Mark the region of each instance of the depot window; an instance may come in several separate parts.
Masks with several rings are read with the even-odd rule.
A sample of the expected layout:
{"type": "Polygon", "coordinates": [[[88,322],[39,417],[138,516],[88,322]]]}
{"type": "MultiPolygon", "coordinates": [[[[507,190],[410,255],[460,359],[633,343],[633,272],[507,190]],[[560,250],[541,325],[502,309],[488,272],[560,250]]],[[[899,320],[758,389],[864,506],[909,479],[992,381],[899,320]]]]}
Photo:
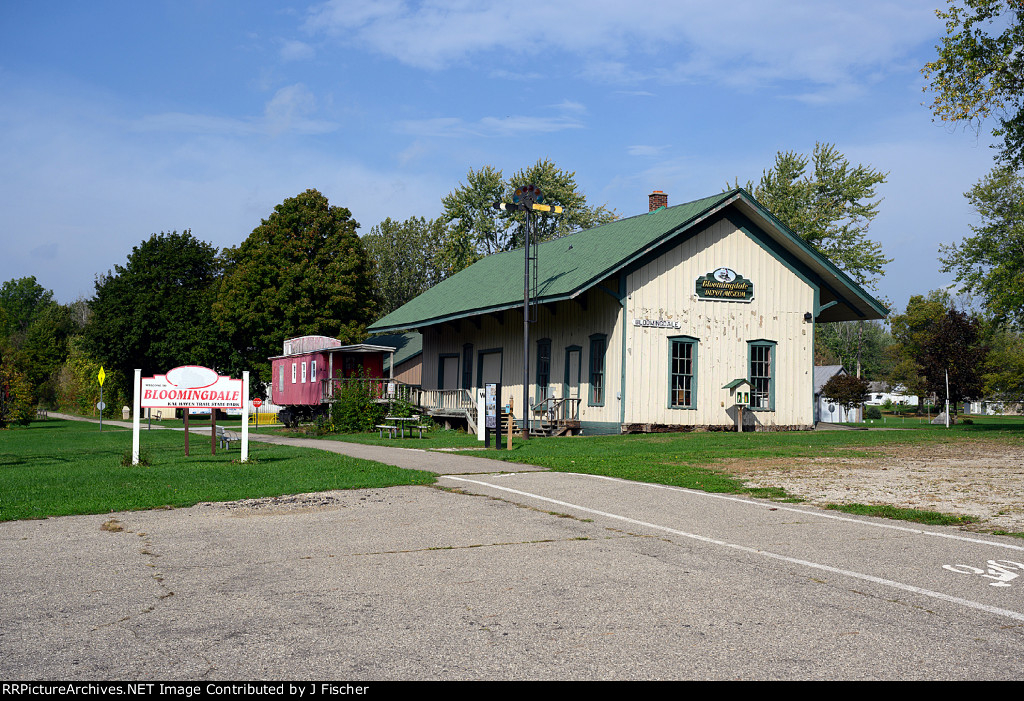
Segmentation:
{"type": "Polygon", "coordinates": [[[757,340],[748,342],[748,357],[749,377],[751,384],[750,408],[754,410],[774,410],[775,380],[775,367],[777,343],[769,340],[757,340]]]}
{"type": "Polygon", "coordinates": [[[669,406],[673,408],[692,409],[696,408],[697,362],[698,339],[684,336],[670,338],[669,377],[669,385],[670,389],[669,406]]]}

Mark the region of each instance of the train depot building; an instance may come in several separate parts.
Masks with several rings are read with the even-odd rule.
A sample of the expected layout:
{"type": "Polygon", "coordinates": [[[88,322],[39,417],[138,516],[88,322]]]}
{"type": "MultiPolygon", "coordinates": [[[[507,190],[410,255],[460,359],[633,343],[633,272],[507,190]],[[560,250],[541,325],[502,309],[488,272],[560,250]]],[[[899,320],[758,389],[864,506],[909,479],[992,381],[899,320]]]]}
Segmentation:
{"type": "MultiPolygon", "coordinates": [[[[529,420],[549,427],[587,434],[678,430],[736,430],[742,417],[743,430],[795,430],[812,428],[815,421],[814,342],[815,324],[885,318],[883,305],[781,223],[742,188],[670,207],[663,192],[652,193],[647,212],[538,245],[535,320],[529,331],[529,420]]],[[[524,256],[523,249],[488,256],[442,282],[372,325],[371,333],[418,331],[422,334],[422,402],[425,408],[473,406],[477,387],[500,381],[504,405],[511,399],[516,420],[522,420],[524,256]]]]}

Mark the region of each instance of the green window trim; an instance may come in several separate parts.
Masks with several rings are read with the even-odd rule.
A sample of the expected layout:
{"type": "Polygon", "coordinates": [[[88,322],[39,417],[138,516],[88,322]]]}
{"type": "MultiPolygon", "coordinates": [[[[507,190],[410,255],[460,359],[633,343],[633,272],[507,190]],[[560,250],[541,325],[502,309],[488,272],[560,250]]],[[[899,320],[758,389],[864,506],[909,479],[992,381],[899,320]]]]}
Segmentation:
{"type": "Polygon", "coordinates": [[[775,395],[777,356],[777,342],[764,339],[748,341],[748,378],[751,384],[750,401],[749,409],[753,411],[775,411],[775,395]]]}
{"type": "Polygon", "coordinates": [[[536,365],[536,392],[534,402],[539,403],[547,398],[547,391],[551,384],[551,376],[552,360],[551,351],[552,345],[550,337],[537,340],[536,365]]]}
{"type": "Polygon", "coordinates": [[[472,385],[473,345],[467,342],[463,347],[463,352],[462,361],[463,365],[462,372],[462,389],[467,390],[472,389],[472,385]]]}
{"type": "Polygon", "coordinates": [[[696,409],[697,400],[698,353],[699,339],[688,336],[669,337],[669,372],[668,385],[669,389],[668,406],[672,409],[696,409]]]}
{"type": "Polygon", "coordinates": [[[494,354],[498,355],[499,377],[498,382],[503,384],[503,348],[497,346],[496,348],[482,349],[477,352],[477,387],[481,388],[484,387],[484,380],[483,376],[485,356],[494,354]]]}
{"type": "Polygon", "coordinates": [[[459,355],[456,353],[443,353],[438,356],[439,367],[438,365],[437,386],[438,390],[444,390],[444,378],[445,380],[444,370],[445,360],[449,358],[456,358],[458,361],[459,355]]]}
{"type": "Polygon", "coordinates": [[[582,347],[578,345],[570,345],[565,348],[565,357],[563,381],[563,397],[570,397],[570,388],[573,384],[571,374],[571,354],[576,352],[577,358],[575,384],[577,395],[579,395],[582,382],[582,347]]]}
{"type": "Polygon", "coordinates": [[[589,379],[588,394],[588,406],[604,406],[607,392],[605,363],[607,347],[607,334],[595,334],[590,336],[589,379]]]}

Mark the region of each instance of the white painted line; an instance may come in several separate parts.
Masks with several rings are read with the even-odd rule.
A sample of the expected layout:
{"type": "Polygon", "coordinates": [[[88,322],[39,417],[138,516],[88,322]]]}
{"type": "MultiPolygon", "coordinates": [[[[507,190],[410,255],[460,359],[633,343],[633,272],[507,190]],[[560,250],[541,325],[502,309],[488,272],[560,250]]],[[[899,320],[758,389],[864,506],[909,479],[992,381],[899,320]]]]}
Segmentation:
{"type": "Polygon", "coordinates": [[[659,530],[683,537],[777,560],[866,581],[979,610],[1020,621],[1024,621],[1024,613],[1012,611],[885,579],[866,574],[790,557],[674,529],[668,527],[641,521],[616,514],[605,512],[507,487],[498,486],[488,482],[449,475],[445,475],[447,479],[470,483],[519,495],[644,527],[659,530]]]}
{"type": "Polygon", "coordinates": [[[798,513],[803,515],[854,523],[866,526],[907,532],[917,534],[981,544],[1024,552],[1024,546],[947,533],[936,532],[894,524],[881,523],[848,517],[821,511],[812,511],[785,506],[774,503],[768,504],[729,495],[706,492],[673,486],[629,481],[600,475],[589,475],[581,473],[562,473],[612,481],[682,492],[692,495],[715,498],[747,504],[759,507],[798,513]]]}
{"type": "MultiPolygon", "coordinates": [[[[543,473],[547,474],[560,474],[611,481],[636,486],[682,492],[694,496],[732,501],[757,507],[792,512],[807,516],[846,522],[872,527],[906,532],[916,534],[985,545],[1024,552],[1024,546],[1009,543],[997,542],[955,534],[936,532],[895,524],[883,523],[834,514],[821,510],[808,510],[784,506],[775,502],[767,503],[730,495],[708,492],[669,485],[631,481],[607,476],[564,472],[566,473],[543,473]]],[[[512,476],[517,473],[507,473],[512,476]]]]}

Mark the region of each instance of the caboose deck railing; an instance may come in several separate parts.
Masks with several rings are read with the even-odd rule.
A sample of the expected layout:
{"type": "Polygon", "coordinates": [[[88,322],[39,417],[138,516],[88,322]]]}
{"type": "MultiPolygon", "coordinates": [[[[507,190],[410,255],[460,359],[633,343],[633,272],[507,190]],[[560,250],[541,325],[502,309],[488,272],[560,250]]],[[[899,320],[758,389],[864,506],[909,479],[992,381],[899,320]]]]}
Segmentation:
{"type": "Polygon", "coordinates": [[[324,402],[332,402],[337,399],[344,387],[362,386],[373,400],[387,400],[391,399],[408,402],[415,405],[420,405],[420,390],[418,386],[411,385],[394,380],[371,378],[327,378],[321,381],[321,394],[324,402]],[[392,384],[394,388],[393,394],[390,390],[392,384]]]}

